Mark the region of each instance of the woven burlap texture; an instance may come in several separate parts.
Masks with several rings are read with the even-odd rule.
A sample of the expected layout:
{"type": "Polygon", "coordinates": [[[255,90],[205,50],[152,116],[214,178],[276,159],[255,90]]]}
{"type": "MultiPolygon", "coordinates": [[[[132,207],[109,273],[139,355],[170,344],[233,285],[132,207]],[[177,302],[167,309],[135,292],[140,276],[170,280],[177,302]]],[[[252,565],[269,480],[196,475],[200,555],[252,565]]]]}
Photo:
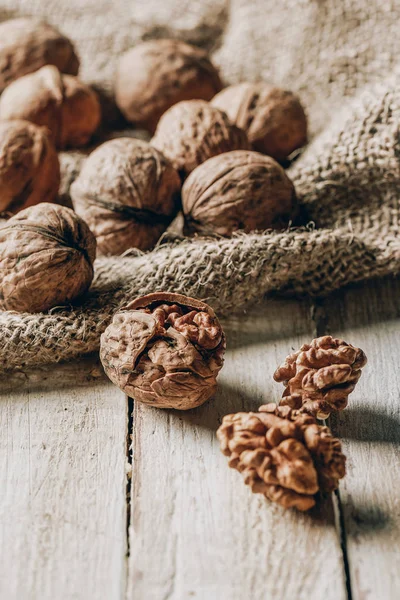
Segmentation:
{"type": "MultiPolygon", "coordinates": [[[[74,40],[82,60],[81,76],[85,80],[111,90],[117,56],[143,38],[176,37],[208,48],[226,83],[263,79],[298,92],[307,108],[313,140],[289,171],[308,216],[309,225],[301,230],[249,234],[221,240],[190,240],[162,244],[146,255],[133,250],[128,256],[97,260],[93,288],[78,306],[56,309],[41,315],[0,312],[0,370],[5,370],[64,360],[98,349],[99,338],[114,311],[138,295],[157,290],[172,290],[207,299],[222,314],[244,307],[270,290],[323,295],[349,282],[400,271],[399,221],[400,159],[399,125],[400,121],[400,38],[398,31],[400,4],[387,0],[250,0],[162,0],[98,0],[94,2],[50,0],[0,0],[0,20],[24,15],[39,16],[58,26],[74,40]]],[[[62,156],[65,192],[81,166],[84,154],[74,153],[62,156]]]]}

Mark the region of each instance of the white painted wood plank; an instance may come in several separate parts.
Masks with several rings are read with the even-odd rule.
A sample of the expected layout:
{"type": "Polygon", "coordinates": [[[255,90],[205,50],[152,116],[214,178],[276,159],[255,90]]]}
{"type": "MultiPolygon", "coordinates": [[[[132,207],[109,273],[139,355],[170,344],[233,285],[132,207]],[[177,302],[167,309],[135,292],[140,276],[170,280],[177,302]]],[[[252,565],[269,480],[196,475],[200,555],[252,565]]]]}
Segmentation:
{"type": "Polygon", "coordinates": [[[226,364],[221,373],[219,391],[214,400],[196,410],[184,413],[158,410],[136,404],[134,416],[132,500],[128,586],[128,600],[155,599],[180,600],[190,598],[213,600],[266,600],[341,600],[346,598],[341,550],[334,524],[332,505],[329,501],[309,515],[283,510],[258,495],[252,495],[237,472],[228,468],[226,458],[220,453],[215,433],[223,415],[231,412],[253,409],[265,402],[278,399],[283,389],[272,380],[273,371],[289,350],[310,339],[314,335],[309,304],[286,301],[270,301],[244,317],[230,321],[227,327],[228,345],[226,364]]]}
{"type": "MultiPolygon", "coordinates": [[[[85,372],[79,364],[49,368],[42,387],[37,377],[30,389],[0,394],[0,598],[7,600],[73,600],[111,600],[123,598],[126,579],[125,567],[126,541],[126,400],[124,395],[103,378],[89,373],[96,373],[96,366],[84,361],[85,372]],[[62,380],[67,371],[70,375],[68,389],[50,389],[48,383],[62,380]]],[[[5,385],[4,379],[0,384],[3,392],[5,385]]]]}

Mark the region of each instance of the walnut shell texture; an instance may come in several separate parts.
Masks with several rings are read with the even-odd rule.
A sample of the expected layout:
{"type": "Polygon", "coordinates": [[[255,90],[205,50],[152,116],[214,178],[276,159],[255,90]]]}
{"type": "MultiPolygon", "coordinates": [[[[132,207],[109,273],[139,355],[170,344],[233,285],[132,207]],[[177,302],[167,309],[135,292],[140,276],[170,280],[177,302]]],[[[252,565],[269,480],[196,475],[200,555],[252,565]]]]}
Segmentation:
{"type": "Polygon", "coordinates": [[[274,378],[276,382],[281,382],[286,386],[280,404],[285,405],[308,412],[324,420],[334,411],[342,410],[347,406],[348,396],[354,389],[361,375],[361,370],[367,362],[366,354],[361,350],[342,340],[328,336],[323,336],[312,340],[311,344],[305,344],[297,351],[288,356],[283,364],[275,371],[274,378]]]}
{"type": "Polygon", "coordinates": [[[246,134],[242,130],[231,124],[225,113],[212,106],[207,102],[200,100],[192,100],[177,103],[167,111],[161,118],[151,143],[170,159],[174,167],[185,177],[199,165],[212,157],[222,153],[240,149],[249,149],[250,147],[246,134]]]}
{"type": "Polygon", "coordinates": [[[0,122],[0,212],[15,213],[30,206],[43,202],[54,202],[57,198],[60,182],[60,167],[58,157],[54,145],[50,139],[48,130],[25,121],[16,120],[7,122],[0,122]]]}
{"type": "Polygon", "coordinates": [[[0,92],[13,81],[22,76],[35,71],[48,64],[56,66],[61,72],[73,75],[77,75],[79,68],[79,61],[72,43],[54,27],[45,22],[32,18],[18,18],[6,21],[0,24],[0,92]]]}
{"type": "Polygon", "coordinates": [[[215,234],[229,236],[238,229],[246,232],[286,226],[291,217],[295,216],[297,203],[294,187],[284,170],[274,159],[256,152],[244,150],[238,150],[214,156],[199,166],[189,175],[182,188],[182,203],[185,220],[185,233],[215,234]]]}
{"type": "Polygon", "coordinates": [[[113,320],[101,337],[100,357],[106,373],[110,379],[128,395],[137,400],[155,407],[185,410],[197,407],[205,402],[216,392],[216,376],[222,367],[225,348],[225,337],[220,324],[214,312],[206,303],[180,294],[160,292],[147,295],[137,299],[115,314],[113,320]]]}
{"type": "Polygon", "coordinates": [[[345,476],[345,457],[342,452],[340,441],[334,437],[327,427],[318,425],[313,416],[292,411],[289,407],[277,407],[273,402],[259,408],[259,412],[239,413],[226,415],[217,433],[222,452],[229,457],[228,465],[242,473],[245,483],[250,486],[254,493],[262,493],[270,500],[286,508],[294,507],[301,511],[306,511],[315,505],[317,492],[331,492],[337,488],[339,480],[345,476]]]}
{"type": "Polygon", "coordinates": [[[254,149],[281,161],[285,159],[295,150],[305,145],[307,141],[307,119],[303,108],[298,97],[291,92],[262,83],[241,83],[227,87],[214,97],[212,101],[213,105],[226,112],[230,120],[245,131],[254,149]]]}
{"type": "Polygon", "coordinates": [[[85,222],[70,209],[59,205],[43,203],[26,209],[8,220],[6,224],[0,228],[0,309],[24,312],[41,312],[57,306],[71,302],[85,292],[89,287],[93,278],[93,263],[96,252],[96,241],[85,222]]]}
{"type": "Polygon", "coordinates": [[[23,76],[9,85],[0,97],[0,118],[4,120],[23,119],[48,128],[56,147],[62,149],[68,147],[78,147],[86,145],[99,125],[101,117],[100,106],[96,93],[88,86],[84,84],[75,77],[61,74],[56,67],[49,65],[43,67],[34,73],[23,76]]]}
{"type": "Polygon", "coordinates": [[[143,42],[130,50],[121,57],[118,68],[116,80],[116,101],[121,111],[128,120],[153,133],[162,114],[173,105],[180,101],[194,99],[210,100],[222,87],[218,72],[209,59],[206,53],[201,49],[178,40],[163,39],[143,42]]]}
{"type": "Polygon", "coordinates": [[[157,150],[146,142],[130,138],[119,138],[107,142],[98,147],[87,159],[78,177],[71,187],[71,196],[75,210],[87,222],[97,239],[99,253],[106,255],[118,255],[133,247],[145,250],[152,248],[166,229],[178,211],[181,184],[179,176],[168,160],[157,150]]]}

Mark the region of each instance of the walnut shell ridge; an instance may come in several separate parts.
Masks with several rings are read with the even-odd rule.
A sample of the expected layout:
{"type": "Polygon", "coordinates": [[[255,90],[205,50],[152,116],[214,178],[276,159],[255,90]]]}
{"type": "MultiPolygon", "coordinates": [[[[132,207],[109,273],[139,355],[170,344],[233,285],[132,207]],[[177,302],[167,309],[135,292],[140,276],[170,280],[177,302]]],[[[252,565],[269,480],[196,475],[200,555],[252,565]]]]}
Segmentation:
{"type": "Polygon", "coordinates": [[[167,159],[148,143],[131,138],[119,138],[107,142],[98,147],[87,159],[78,177],[71,186],[70,192],[75,210],[88,224],[96,237],[99,253],[106,255],[118,255],[133,247],[145,250],[152,248],[166,229],[178,211],[180,195],[180,177],[167,159]]]}
{"type": "Polygon", "coordinates": [[[0,122],[0,212],[15,213],[30,206],[43,202],[54,202],[57,198],[60,182],[60,166],[55,147],[50,139],[48,130],[25,121],[17,120],[6,122],[0,122]]]}
{"type": "Polygon", "coordinates": [[[113,383],[134,399],[158,408],[172,408],[183,410],[194,408],[204,403],[215,393],[217,375],[222,367],[225,348],[225,336],[216,315],[206,303],[183,295],[173,293],[157,292],[137,299],[115,314],[112,322],[101,336],[100,357],[106,373],[113,383]]]}
{"type": "Polygon", "coordinates": [[[272,158],[253,151],[237,150],[214,156],[196,168],[187,178],[182,189],[182,205],[185,218],[185,232],[189,234],[197,233],[205,235],[210,234],[229,236],[235,231],[240,230],[248,232],[286,226],[291,218],[295,217],[297,205],[294,187],[283,168],[272,158]]]}
{"type": "Polygon", "coordinates": [[[69,208],[53,204],[42,203],[26,209],[13,217],[0,229],[0,309],[24,312],[41,312],[73,301],[88,289],[93,278],[93,264],[96,252],[96,241],[85,222],[69,208]]]}
{"type": "Polygon", "coordinates": [[[23,119],[48,128],[57,148],[78,147],[86,145],[100,124],[101,116],[100,105],[96,93],[77,78],[69,75],[64,75],[54,66],[48,65],[43,67],[34,73],[23,76],[9,85],[4,91],[0,98],[0,116],[1,120],[23,119]]]}
{"type": "Polygon", "coordinates": [[[280,161],[284,160],[295,150],[307,144],[307,117],[298,97],[291,92],[262,83],[241,83],[225,88],[212,99],[212,104],[225,112],[231,121],[246,132],[249,140],[255,150],[268,155],[280,161]]]}
{"type": "Polygon", "coordinates": [[[120,59],[117,71],[115,88],[117,105],[126,118],[137,126],[148,130],[153,133],[162,114],[179,101],[194,99],[210,100],[222,87],[218,72],[202,49],[178,40],[162,39],[143,42],[125,53],[120,59]]]}
{"type": "Polygon", "coordinates": [[[61,72],[73,75],[77,75],[79,68],[79,61],[73,45],[69,39],[59,32],[56,28],[45,22],[32,18],[18,18],[5,21],[0,24],[0,93],[12,82],[22,76],[35,71],[48,64],[56,66],[61,72]]]}

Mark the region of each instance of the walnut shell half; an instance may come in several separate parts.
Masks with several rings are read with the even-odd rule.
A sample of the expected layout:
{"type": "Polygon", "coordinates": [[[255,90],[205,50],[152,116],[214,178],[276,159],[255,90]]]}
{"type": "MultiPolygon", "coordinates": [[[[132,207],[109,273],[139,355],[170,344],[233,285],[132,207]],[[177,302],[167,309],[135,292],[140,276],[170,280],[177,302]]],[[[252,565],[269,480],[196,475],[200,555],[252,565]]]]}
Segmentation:
{"type": "Polygon", "coordinates": [[[62,75],[56,67],[48,65],[33,73],[20,78],[8,86],[0,97],[0,118],[4,120],[23,119],[48,128],[56,147],[62,149],[68,147],[78,147],[86,145],[99,125],[101,116],[100,106],[96,93],[88,86],[84,84],[75,77],[68,75],[62,75]]]}
{"type": "Polygon", "coordinates": [[[113,320],[101,337],[100,357],[106,373],[110,379],[128,395],[137,400],[159,408],[191,409],[202,404],[212,396],[216,389],[216,377],[222,367],[225,347],[225,337],[220,324],[214,312],[206,303],[180,294],[159,292],[138,298],[126,307],[115,314],[113,320]]]}
{"type": "Polygon", "coordinates": [[[211,158],[199,166],[189,175],[182,188],[182,203],[185,220],[185,233],[216,234],[229,237],[236,229],[247,232],[285,226],[295,216],[297,203],[294,187],[284,170],[274,159],[252,151],[238,150],[219,155],[211,158]]]}
{"type": "Polygon", "coordinates": [[[25,121],[16,120],[7,122],[0,122],[0,212],[16,213],[23,209],[41,202],[54,202],[57,197],[60,183],[60,167],[58,157],[54,146],[50,139],[48,130],[25,121]]]}
{"type": "Polygon", "coordinates": [[[0,310],[16,310],[22,312],[41,312],[53,307],[71,302],[86,291],[89,287],[93,278],[93,262],[95,258],[96,246],[95,238],[84,221],[68,208],[53,204],[42,203],[26,209],[10,219],[0,230],[0,310]]]}
{"type": "Polygon", "coordinates": [[[209,100],[221,89],[222,85],[217,71],[210,61],[206,53],[201,49],[178,40],[164,39],[143,42],[127,52],[121,57],[118,68],[116,80],[116,101],[121,111],[128,120],[148,130],[153,133],[162,114],[173,105],[183,100],[198,99],[209,100]]]}
{"type": "Polygon", "coordinates": [[[54,27],[45,22],[32,18],[18,18],[6,21],[0,24],[0,92],[13,81],[22,76],[33,72],[47,64],[54,65],[62,72],[67,74],[76,75],[79,69],[79,61],[72,43],[54,27]]]}

